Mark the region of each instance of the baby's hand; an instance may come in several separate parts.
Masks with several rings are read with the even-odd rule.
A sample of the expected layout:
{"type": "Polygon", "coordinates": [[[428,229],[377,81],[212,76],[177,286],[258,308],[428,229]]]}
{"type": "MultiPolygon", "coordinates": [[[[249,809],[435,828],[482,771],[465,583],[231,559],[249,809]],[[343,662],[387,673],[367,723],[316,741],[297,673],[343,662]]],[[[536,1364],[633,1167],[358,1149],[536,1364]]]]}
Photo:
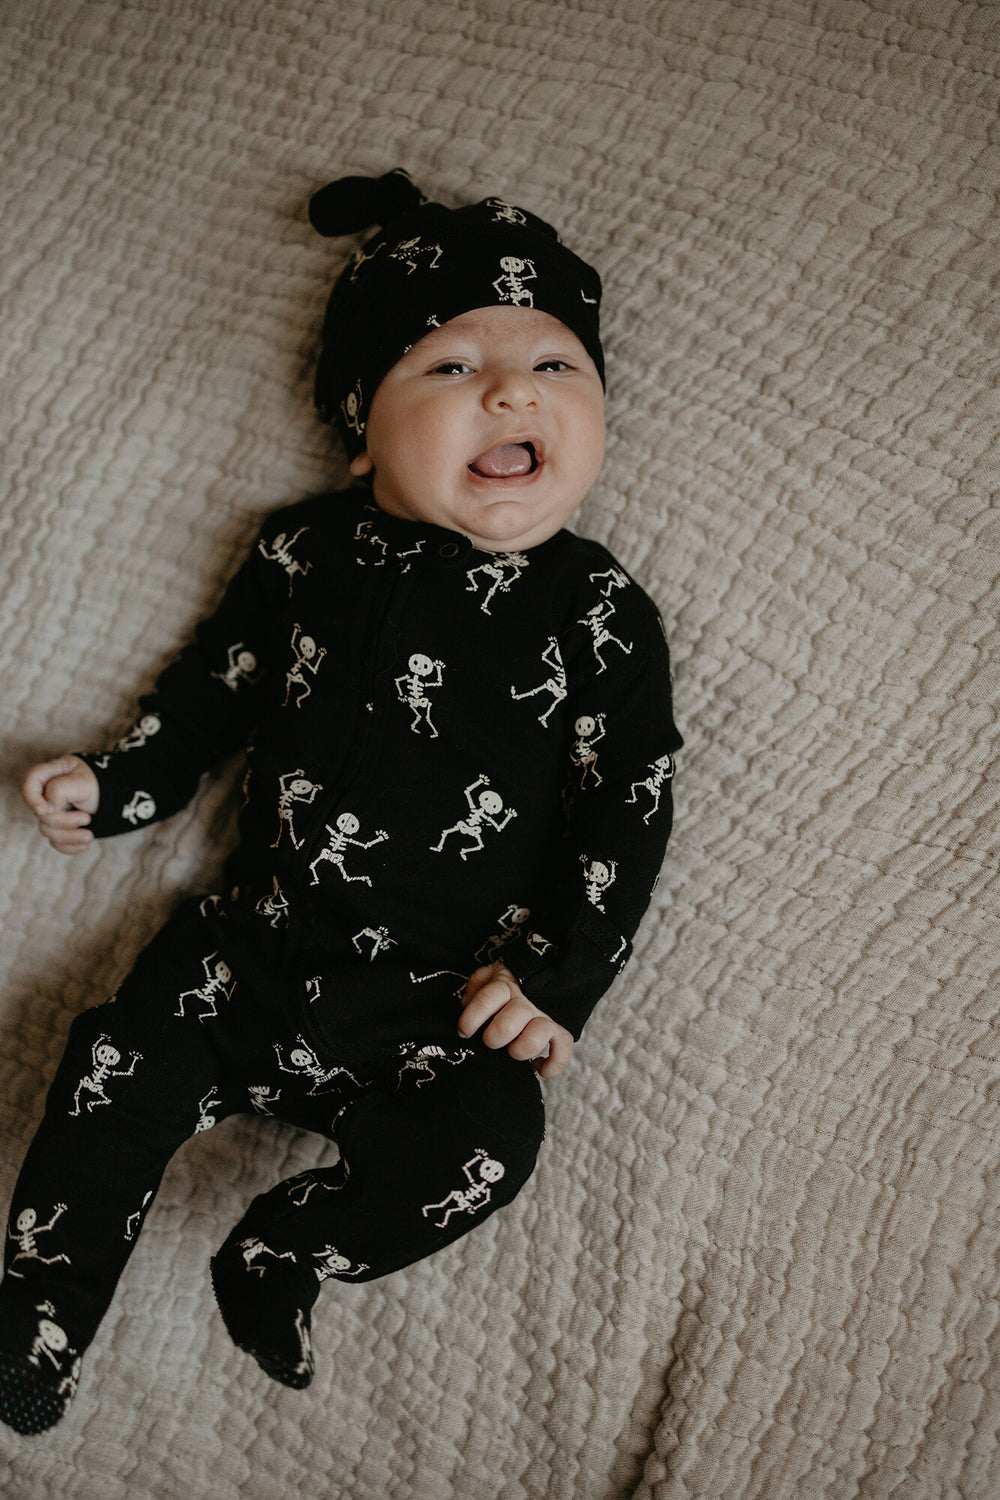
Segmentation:
{"type": "Polygon", "coordinates": [[[39,821],[40,830],[56,850],[65,854],[77,854],[93,842],[94,836],[87,827],[99,804],[99,783],[94,771],[76,755],[66,755],[56,760],[39,764],[30,769],[22,784],[22,797],[39,821]]]}
{"type": "Polygon", "coordinates": [[[458,1027],[461,1036],[472,1036],[486,1020],[492,1019],[483,1034],[483,1041],[490,1048],[505,1047],[515,1060],[533,1060],[536,1071],[543,1077],[554,1077],[563,1070],[571,1058],[574,1044],[572,1034],[542,1011],[524,996],[514,976],[500,961],[474,971],[468,981],[462,1001],[463,1008],[458,1027]]]}

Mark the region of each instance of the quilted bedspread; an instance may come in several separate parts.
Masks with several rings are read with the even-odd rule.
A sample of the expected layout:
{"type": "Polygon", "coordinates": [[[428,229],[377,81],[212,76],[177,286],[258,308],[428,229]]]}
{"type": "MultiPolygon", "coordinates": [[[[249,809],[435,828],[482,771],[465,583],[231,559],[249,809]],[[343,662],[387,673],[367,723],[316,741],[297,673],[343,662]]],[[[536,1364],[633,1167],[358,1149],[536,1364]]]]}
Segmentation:
{"type": "Polygon", "coordinates": [[[1000,984],[998,695],[1000,7],[992,0],[5,0],[1,13],[0,629],[4,834],[0,879],[0,1185],[5,1206],[73,1014],[106,997],[179,897],[209,887],[231,837],[237,765],[206,787],[188,812],[69,860],[48,849],[16,791],[27,765],[66,749],[103,748],[131,718],[134,701],[218,593],[265,511],[344,481],[344,460],[310,408],[320,314],[347,247],[315,236],[304,215],[309,192],[336,175],[406,166],[428,194],[454,204],[498,193],[551,219],[605,278],[610,440],[605,469],[578,525],[610,546],[660,604],[673,648],[681,753],[673,843],[631,965],[599,1006],[566,1073],[545,1085],[550,1130],[536,1176],[515,1203],[438,1257],[368,1285],[326,1284],[314,1320],[318,1375],[306,1393],[279,1388],[231,1345],[212,1300],[206,1261],[252,1195],[334,1149],[276,1122],[238,1118],[198,1137],[174,1159],[64,1423],[40,1438],[0,1435],[0,1493],[12,1500],[854,1500],[969,1500],[1000,1495],[1000,984]]]}

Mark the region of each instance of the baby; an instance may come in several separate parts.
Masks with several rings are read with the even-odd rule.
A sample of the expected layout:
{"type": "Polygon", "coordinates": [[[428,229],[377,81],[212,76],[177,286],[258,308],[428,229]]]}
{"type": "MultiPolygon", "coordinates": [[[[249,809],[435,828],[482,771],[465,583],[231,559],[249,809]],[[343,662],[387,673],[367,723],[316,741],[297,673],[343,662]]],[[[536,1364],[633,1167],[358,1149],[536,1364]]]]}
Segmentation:
{"type": "Polygon", "coordinates": [[[343,432],[358,487],[295,504],[271,516],[217,609],[143,700],[136,724],[108,754],[68,755],[29,770],[22,793],[53,847],[67,854],[179,810],[226,751],[247,746],[239,845],[226,866],[225,891],[182,903],[109,1002],[77,1017],[13,1197],[0,1298],[0,1417],[21,1433],[38,1433],[60,1419],[171,1154],[186,1139],[237,1111],[259,1111],[328,1137],[340,1148],[336,1166],[304,1171],[254,1200],[211,1263],[214,1294],[231,1337],[274,1379],[301,1388],[311,1380],[310,1316],[322,1282],[377,1278],[444,1247],[512,1199],[532,1172],[544,1127],[539,1081],[563,1070],[590,1010],[623,967],[658,874],[670,828],[673,755],[682,742],[672,720],[668,654],[656,607],[606,550],[563,529],[596,480],[605,447],[598,277],[535,215],[494,198],[455,211],[428,202],[399,170],[379,179],[342,178],[313,197],[310,218],[327,235],[381,226],[340,276],[327,307],[316,404],[343,432]]]}

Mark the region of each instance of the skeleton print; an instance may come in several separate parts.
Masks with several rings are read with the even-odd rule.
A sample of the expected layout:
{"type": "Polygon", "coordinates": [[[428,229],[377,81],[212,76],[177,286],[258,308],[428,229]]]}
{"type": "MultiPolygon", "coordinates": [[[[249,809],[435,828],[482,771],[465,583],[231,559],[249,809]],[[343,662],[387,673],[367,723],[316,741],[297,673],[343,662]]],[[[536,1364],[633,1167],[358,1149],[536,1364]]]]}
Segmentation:
{"type": "Polygon", "coordinates": [[[366,927],[352,937],[352,943],[355,949],[359,954],[363,955],[367,944],[369,961],[373,961],[378,954],[396,946],[396,942],[389,934],[388,930],[384,925],[377,928],[366,927]]]}
{"type": "Polygon", "coordinates": [[[606,862],[590,859],[585,855],[579,856],[585,867],[585,886],[587,898],[599,911],[604,912],[603,897],[615,880],[617,872],[617,863],[611,859],[606,862]]]}
{"type": "Polygon", "coordinates": [[[262,897],[256,904],[255,909],[260,916],[267,918],[272,929],[288,923],[289,902],[279,887],[277,876],[272,876],[273,890],[271,895],[262,897]]]}
{"type": "Polygon", "coordinates": [[[537,273],[533,262],[529,259],[513,256],[505,256],[500,259],[501,275],[492,283],[500,302],[518,306],[533,307],[533,293],[526,283],[536,278],[537,273]]]}
{"type": "Polygon", "coordinates": [[[272,1093],[268,1085],[249,1085],[248,1090],[249,1101],[253,1110],[261,1115],[270,1116],[272,1112],[270,1106],[278,1102],[280,1098],[280,1089],[272,1093]]]}
{"type": "Polygon", "coordinates": [[[236,694],[243,685],[252,686],[261,676],[255,654],[241,641],[230,646],[227,650],[227,666],[224,672],[213,672],[212,676],[220,680],[236,694]]]}
{"type": "Polygon", "coordinates": [[[311,568],[312,564],[308,561],[304,564],[300,563],[291,552],[293,545],[308,531],[308,527],[302,527],[289,539],[286,532],[278,533],[269,549],[262,538],[259,544],[259,551],[267,560],[277,562],[285,571],[289,580],[289,595],[291,593],[296,575],[305,575],[311,568]]]}
{"type": "Polygon", "coordinates": [[[532,697],[540,693],[546,692],[552,694],[552,701],[539,717],[539,721],[544,727],[548,727],[548,718],[559,704],[567,697],[567,679],[565,667],[558,642],[555,636],[550,636],[546,647],[542,654],[542,660],[550,674],[544,682],[523,692],[519,692],[511,685],[511,695],[516,700],[532,697]]]}
{"type": "Polygon", "coordinates": [[[270,848],[277,848],[280,842],[282,831],[287,827],[290,840],[297,851],[301,848],[304,840],[296,837],[294,827],[294,804],[311,804],[322,789],[321,784],[313,783],[306,778],[301,769],[282,775],[279,779],[279,794],[277,807],[279,820],[278,836],[270,848]]]}
{"type": "Polygon", "coordinates": [[[481,573],[493,581],[481,603],[482,613],[491,614],[490,604],[496,592],[507,593],[512,585],[529,565],[529,559],[522,553],[511,552],[493,554],[490,560],[469,570],[467,574],[468,580],[467,591],[478,593],[479,585],[475,575],[481,573]]]}
{"type": "Polygon", "coordinates": [[[394,679],[397,696],[414,714],[410,728],[415,733],[419,733],[422,726],[426,726],[432,738],[438,738],[438,732],[432,723],[430,715],[431,701],[428,695],[429,689],[441,688],[444,663],[439,660],[433,660],[421,653],[412,653],[408,661],[409,672],[394,679]]]}
{"type": "Polygon", "coordinates": [[[455,832],[473,841],[458,852],[463,861],[472,853],[483,850],[484,844],[481,830],[484,824],[500,834],[517,814],[513,808],[504,809],[504,805],[498,793],[489,787],[488,776],[482,775],[464,790],[469,812],[453,826],[443,831],[437,845],[431,846],[432,852],[442,852],[447,838],[455,832]]]}
{"type": "Polygon", "coordinates": [[[117,743],[117,750],[125,752],[137,748],[142,748],[162,727],[160,718],[155,714],[148,714],[141,717],[136,725],[123,736],[117,743]]]}
{"type": "Polygon", "coordinates": [[[289,1199],[296,1207],[304,1207],[312,1193],[319,1190],[326,1192],[339,1191],[343,1184],[330,1182],[319,1178],[314,1172],[306,1170],[287,1180],[286,1187],[289,1199]]]}
{"type": "Polygon", "coordinates": [[[360,1087],[358,1079],[348,1070],[339,1066],[325,1069],[314,1051],[300,1034],[288,1054],[288,1062],[283,1061],[281,1046],[275,1042],[274,1047],[280,1070],[312,1081],[313,1085],[309,1092],[310,1097],[332,1092],[338,1080],[342,1077],[349,1079],[356,1087],[360,1087]]]}
{"type": "Polygon", "coordinates": [[[604,738],[605,730],[605,715],[599,714],[595,717],[584,715],[577,718],[574,727],[577,737],[570,751],[571,761],[581,770],[580,789],[584,788],[589,773],[595,786],[601,785],[603,779],[597,771],[597,753],[594,746],[604,738]]]}
{"type": "Polygon", "coordinates": [[[523,211],[499,198],[490,198],[485,201],[487,206],[494,210],[494,222],[500,222],[520,226],[526,225],[527,220],[523,211]]]}
{"type": "Polygon", "coordinates": [[[28,1207],[21,1211],[16,1220],[14,1230],[8,1230],[8,1237],[16,1242],[19,1247],[5,1273],[10,1276],[22,1277],[24,1272],[15,1268],[18,1261],[24,1259],[47,1265],[59,1263],[71,1264],[69,1256],[63,1253],[47,1256],[40,1255],[37,1245],[37,1236],[50,1231],[67,1210],[67,1204],[57,1203],[47,1224],[39,1224],[36,1209],[28,1207]]]}
{"type": "Polygon", "coordinates": [[[153,1190],[149,1189],[144,1195],[140,1209],[127,1217],[124,1238],[128,1243],[135,1239],[144,1212],[153,1198],[153,1190]]]}
{"type": "Polygon", "coordinates": [[[156,803],[150,794],[142,790],[137,790],[129,802],[122,808],[121,816],[134,827],[138,826],[154,817],[156,810],[156,803]]]}
{"type": "Polygon", "coordinates": [[[458,986],[453,992],[456,998],[463,998],[468,980],[468,975],[459,971],[445,970],[433,971],[423,974],[419,974],[413,970],[409,970],[409,978],[413,984],[422,984],[431,980],[447,976],[456,978],[460,981],[458,986]]]}
{"type": "Polygon", "coordinates": [[[595,584],[599,580],[605,580],[601,592],[602,598],[609,599],[614,590],[628,587],[629,580],[627,576],[621,569],[613,568],[600,572],[596,572],[589,575],[589,581],[595,584]]]}
{"type": "Polygon", "coordinates": [[[599,602],[590,609],[584,617],[576,622],[589,628],[592,635],[592,643],[596,660],[598,664],[598,676],[605,671],[607,664],[602,655],[602,646],[615,645],[627,655],[631,654],[632,648],[631,644],[627,644],[613,634],[608,627],[608,623],[615,614],[615,609],[609,597],[605,595],[599,602]]]}
{"type": "Polygon", "coordinates": [[[198,1106],[199,1116],[195,1129],[195,1133],[203,1133],[213,1128],[217,1122],[217,1118],[211,1111],[218,1108],[221,1104],[222,1100],[213,1088],[203,1097],[198,1106]]]}
{"type": "Polygon", "coordinates": [[[365,1263],[354,1264],[333,1246],[326,1246],[322,1250],[311,1252],[316,1263],[314,1269],[320,1282],[332,1276],[342,1277],[359,1275],[371,1268],[365,1263]]]}
{"type": "Polygon", "coordinates": [[[343,879],[348,882],[359,881],[371,886],[371,878],[363,874],[348,875],[345,865],[345,857],[349,848],[367,850],[388,839],[388,833],[379,829],[371,840],[363,841],[352,836],[361,828],[357,818],[353,813],[345,812],[337,816],[335,828],[325,824],[329,840],[328,844],[310,865],[313,886],[320,883],[316,867],[324,861],[332,863],[339,871],[343,879]]]}
{"type": "Polygon", "coordinates": [[[293,706],[300,707],[305,698],[311,694],[313,684],[307,678],[315,679],[321,664],[327,653],[325,648],[318,648],[312,636],[302,633],[301,624],[295,622],[291,638],[291,649],[294,655],[294,661],[287,674],[285,697],[282,705],[287,707],[294,687],[296,695],[293,706]]]}
{"type": "Polygon", "coordinates": [[[269,1257],[273,1260],[290,1260],[295,1262],[296,1258],[293,1251],[278,1252],[273,1250],[262,1239],[250,1237],[240,1242],[239,1247],[242,1252],[244,1264],[247,1272],[256,1274],[262,1278],[266,1276],[265,1258],[269,1257]]]}
{"type": "Polygon", "coordinates": [[[426,1217],[433,1212],[444,1210],[443,1217],[434,1221],[437,1228],[445,1228],[450,1217],[457,1213],[476,1213],[491,1201],[493,1186],[505,1176],[505,1167],[481,1148],[477,1148],[473,1156],[462,1168],[468,1184],[465,1188],[455,1188],[439,1203],[424,1205],[421,1213],[426,1217]]]}
{"type": "Polygon", "coordinates": [[[79,1377],[81,1362],[69,1345],[69,1339],[64,1329],[55,1322],[56,1310],[52,1302],[46,1301],[36,1306],[36,1310],[43,1315],[38,1324],[37,1333],[28,1356],[28,1361],[39,1369],[45,1368],[42,1363],[43,1354],[56,1372],[62,1373],[69,1364],[68,1372],[57,1388],[57,1394],[71,1397],[75,1392],[79,1377]]]}
{"type": "MultiPolygon", "coordinates": [[[[529,908],[512,905],[500,916],[500,930],[489,938],[477,951],[475,957],[480,964],[489,964],[501,957],[503,949],[514,939],[519,936],[530,915],[529,908]]],[[[531,931],[527,938],[527,945],[530,950],[540,955],[545,953],[552,945],[537,932],[531,931]]]]}
{"type": "Polygon", "coordinates": [[[453,1066],[457,1066],[474,1054],[471,1048],[458,1047],[447,1050],[436,1044],[421,1045],[417,1042],[399,1043],[399,1054],[404,1063],[397,1076],[397,1091],[403,1084],[405,1075],[409,1072],[417,1073],[416,1084],[418,1088],[436,1077],[434,1063],[447,1063],[453,1066]]]}
{"type": "Polygon", "coordinates": [[[126,1069],[118,1066],[122,1061],[122,1053],[112,1044],[109,1036],[101,1035],[92,1047],[92,1071],[81,1078],[75,1091],[73,1107],[69,1111],[71,1118],[81,1115],[81,1096],[86,1094],[92,1096],[85,1101],[88,1112],[101,1105],[107,1105],[112,1102],[107,1093],[105,1085],[113,1078],[132,1077],[137,1063],[143,1060],[142,1053],[133,1052],[131,1062],[126,1069]]]}
{"type": "Polygon", "coordinates": [[[363,408],[364,401],[361,383],[359,378],[352,389],[341,403],[341,410],[345,424],[359,436],[363,435],[365,424],[360,415],[363,408]]]}
{"type": "Polygon", "coordinates": [[[665,754],[654,761],[648,768],[650,774],[646,778],[632,783],[630,796],[625,800],[630,804],[638,803],[637,789],[641,787],[648,791],[653,800],[652,805],[644,816],[643,821],[648,824],[651,817],[658,811],[662,787],[674,777],[674,757],[670,754],[665,754]]]}
{"type": "MultiPolygon", "coordinates": [[[[381,549],[380,554],[374,557],[374,566],[382,566],[386,561],[389,549],[386,541],[375,531],[375,522],[368,520],[359,522],[354,535],[354,539],[357,543],[368,545],[372,550],[381,549]]],[[[358,555],[357,560],[361,566],[365,566],[371,560],[358,555]]]]}
{"type": "Polygon", "coordinates": [[[437,268],[443,252],[442,247],[438,244],[424,244],[419,235],[409,240],[401,242],[390,254],[389,259],[399,261],[406,265],[408,274],[412,274],[420,266],[423,271],[429,271],[437,268]]]}
{"type": "Polygon", "coordinates": [[[219,957],[216,951],[200,959],[205,975],[205,982],[202,986],[183,992],[178,996],[179,1003],[175,1016],[184,1017],[185,1001],[195,999],[202,1001],[204,1008],[197,1018],[201,1021],[216,1017],[219,999],[229,1001],[235,989],[235,981],[229,965],[219,957]]]}

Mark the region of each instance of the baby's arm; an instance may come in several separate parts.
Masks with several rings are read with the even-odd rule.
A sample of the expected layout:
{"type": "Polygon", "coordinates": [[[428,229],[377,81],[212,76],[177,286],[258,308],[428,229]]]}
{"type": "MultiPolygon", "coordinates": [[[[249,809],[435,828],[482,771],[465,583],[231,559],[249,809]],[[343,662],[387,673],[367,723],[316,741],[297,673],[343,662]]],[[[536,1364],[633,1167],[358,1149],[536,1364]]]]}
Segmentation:
{"type": "Polygon", "coordinates": [[[40,831],[58,852],[75,855],[93,842],[94,835],[87,827],[99,804],[99,782],[93,770],[76,755],[69,754],[58,759],[33,766],[28,772],[22,784],[22,795],[27,805],[39,820],[40,831]]]}
{"type": "Polygon", "coordinates": [[[562,1071],[570,1060],[574,1045],[572,1034],[531,1002],[522,992],[514,976],[500,961],[475,970],[467,983],[458,1028],[461,1036],[470,1037],[491,1017],[490,1023],[483,1033],[483,1041],[491,1048],[505,1047],[515,1060],[533,1060],[536,1071],[543,1077],[554,1077],[562,1071]]]}

